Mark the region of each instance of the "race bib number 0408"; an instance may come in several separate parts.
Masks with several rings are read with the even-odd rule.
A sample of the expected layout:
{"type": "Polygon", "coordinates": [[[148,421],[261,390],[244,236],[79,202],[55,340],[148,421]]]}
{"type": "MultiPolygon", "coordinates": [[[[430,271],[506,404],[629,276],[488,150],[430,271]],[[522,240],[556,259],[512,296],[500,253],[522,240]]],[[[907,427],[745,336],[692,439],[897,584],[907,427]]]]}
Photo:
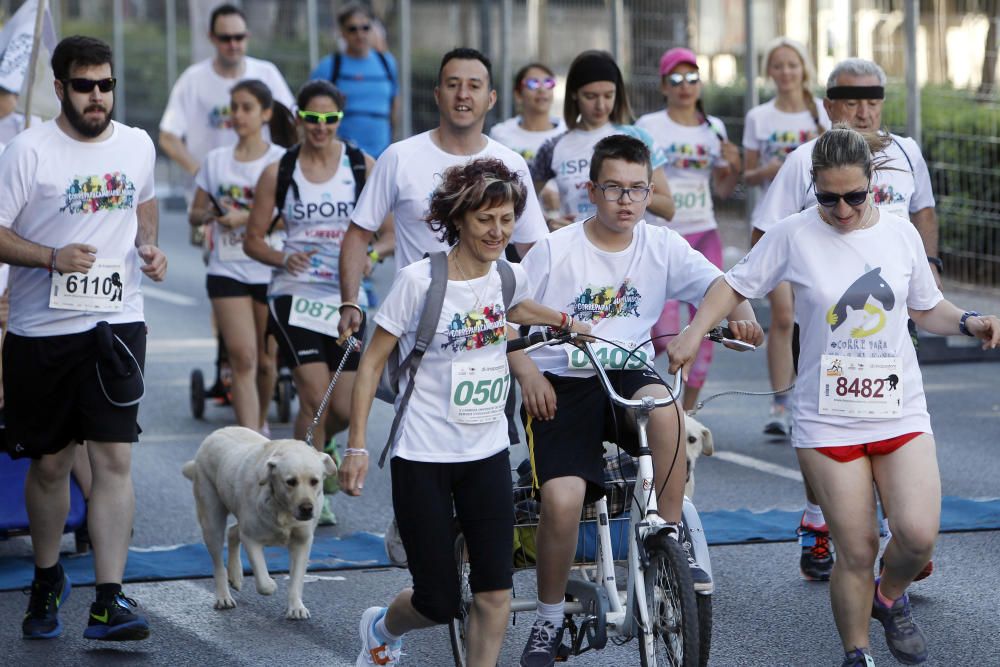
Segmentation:
{"type": "Polygon", "coordinates": [[[49,308],[92,312],[122,312],[125,283],[124,261],[98,258],[87,273],[52,273],[49,308]]]}
{"type": "Polygon", "coordinates": [[[900,417],[902,389],[900,385],[902,376],[900,359],[896,357],[870,358],[845,357],[834,355],[823,355],[821,361],[818,405],[820,414],[871,419],[886,419],[900,417]]]}

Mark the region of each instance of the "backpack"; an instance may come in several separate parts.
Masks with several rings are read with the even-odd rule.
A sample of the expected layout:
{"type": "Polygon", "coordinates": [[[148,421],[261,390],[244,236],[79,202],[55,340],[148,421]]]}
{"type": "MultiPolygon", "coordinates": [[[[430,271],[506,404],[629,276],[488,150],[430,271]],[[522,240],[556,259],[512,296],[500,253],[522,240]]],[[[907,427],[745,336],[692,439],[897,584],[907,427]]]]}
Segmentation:
{"type": "MultiPolygon", "coordinates": [[[[379,458],[379,468],[384,467],[385,460],[395,443],[398,428],[415,385],[414,378],[421,361],[433,338],[442,310],[448,279],[447,253],[443,250],[424,255],[430,259],[431,279],[423,309],[418,322],[414,347],[404,359],[400,359],[398,343],[390,353],[382,373],[376,393],[376,398],[393,404],[399,394],[399,381],[404,374],[408,374],[408,384],[400,400],[386,444],[379,458]]],[[[515,278],[511,265],[501,261],[496,264],[501,279],[503,303],[506,311],[513,298],[515,287],[515,278]]],[[[509,408],[512,401],[508,400],[509,408]]]]}
{"type": "MultiPolygon", "coordinates": [[[[299,189],[293,178],[295,168],[302,144],[296,144],[288,149],[280,159],[278,167],[275,196],[275,207],[277,212],[267,233],[273,232],[278,220],[282,216],[289,189],[291,189],[295,199],[299,200],[299,189]]],[[[355,180],[355,203],[359,199],[366,182],[366,166],[364,152],[352,142],[342,139],[355,180]]]]}
{"type": "MultiPolygon", "coordinates": [[[[336,86],[340,75],[343,60],[343,56],[341,52],[335,52],[331,54],[333,59],[331,70],[330,82],[336,86]]],[[[386,77],[392,86],[395,87],[396,81],[390,67],[387,59],[382,52],[372,49],[382,65],[385,71],[386,77]]],[[[368,115],[377,115],[375,114],[365,114],[368,115]]]]}

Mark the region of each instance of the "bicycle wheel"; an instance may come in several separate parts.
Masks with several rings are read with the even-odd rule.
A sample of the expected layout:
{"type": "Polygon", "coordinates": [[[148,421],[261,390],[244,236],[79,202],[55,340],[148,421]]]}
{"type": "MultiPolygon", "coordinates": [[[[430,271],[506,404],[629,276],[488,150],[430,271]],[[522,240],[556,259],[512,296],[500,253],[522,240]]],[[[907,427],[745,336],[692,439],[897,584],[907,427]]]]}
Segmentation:
{"type": "Polygon", "coordinates": [[[643,667],[699,667],[698,607],[687,560],[678,542],[667,534],[661,533],[646,539],[646,548],[651,563],[644,573],[647,609],[651,628],[638,628],[640,648],[640,662],[643,667]],[[647,634],[652,631],[652,646],[647,646],[647,634]]]}
{"type": "Polygon", "coordinates": [[[467,667],[467,636],[469,621],[469,616],[472,606],[472,594],[469,585],[469,565],[468,556],[463,535],[459,534],[455,542],[454,552],[460,589],[460,607],[457,616],[449,622],[449,634],[455,663],[455,667],[467,667]]]}
{"type": "Polygon", "coordinates": [[[696,594],[698,613],[699,639],[699,663],[700,667],[706,667],[709,663],[709,658],[711,646],[712,632],[712,599],[711,595],[704,595],[696,594]]]}

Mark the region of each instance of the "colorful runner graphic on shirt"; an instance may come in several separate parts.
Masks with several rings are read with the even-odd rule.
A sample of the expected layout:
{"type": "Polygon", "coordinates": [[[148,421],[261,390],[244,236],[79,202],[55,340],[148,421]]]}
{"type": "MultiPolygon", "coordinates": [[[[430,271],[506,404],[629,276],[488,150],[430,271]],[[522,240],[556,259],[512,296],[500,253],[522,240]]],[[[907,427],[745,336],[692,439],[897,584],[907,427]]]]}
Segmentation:
{"type": "Polygon", "coordinates": [[[901,193],[895,191],[892,185],[876,185],[872,184],[872,195],[873,203],[877,206],[882,206],[899,203],[903,203],[906,197],[901,193]]]}
{"type": "Polygon", "coordinates": [[[838,301],[826,312],[826,323],[830,325],[831,332],[836,331],[842,324],[846,323],[855,312],[862,310],[865,314],[860,322],[850,330],[850,338],[864,338],[877,333],[883,329],[886,323],[886,311],[891,311],[895,303],[895,296],[891,288],[880,273],[881,267],[871,268],[866,265],[864,274],[848,287],[838,301]],[[870,298],[878,301],[882,307],[869,302],[870,298]],[[870,316],[877,318],[873,325],[869,322],[870,316]]]}
{"type": "Polygon", "coordinates": [[[117,172],[103,174],[105,175],[75,176],[64,194],[64,204],[59,211],[73,214],[84,214],[115,210],[130,209],[134,207],[135,187],[125,174],[117,172]]]}
{"type": "Polygon", "coordinates": [[[608,317],[617,317],[640,316],[638,308],[642,298],[637,289],[631,285],[630,279],[626,278],[619,287],[609,286],[587,286],[581,294],[572,302],[567,305],[576,319],[596,323],[608,317]]]}
{"type": "Polygon", "coordinates": [[[214,107],[209,111],[208,123],[210,127],[214,129],[230,129],[233,127],[230,108],[228,104],[214,107]]]}
{"type": "Polygon", "coordinates": [[[486,347],[490,345],[506,342],[506,320],[504,307],[500,303],[495,305],[483,307],[481,311],[470,311],[466,314],[454,313],[446,334],[449,340],[442,345],[442,349],[450,347],[455,352],[462,350],[469,351],[486,347]]]}
{"type": "Polygon", "coordinates": [[[807,130],[789,131],[775,131],[768,138],[766,142],[768,146],[770,155],[783,158],[792,152],[799,146],[811,140],[817,136],[815,131],[807,130]]]}
{"type": "Polygon", "coordinates": [[[710,150],[707,146],[701,144],[673,143],[664,150],[664,156],[672,167],[681,169],[702,170],[711,169],[717,157],[710,150]]]}
{"type": "Polygon", "coordinates": [[[221,184],[217,187],[215,196],[218,200],[237,210],[249,210],[252,204],[254,193],[254,188],[250,186],[230,185],[221,184]]]}

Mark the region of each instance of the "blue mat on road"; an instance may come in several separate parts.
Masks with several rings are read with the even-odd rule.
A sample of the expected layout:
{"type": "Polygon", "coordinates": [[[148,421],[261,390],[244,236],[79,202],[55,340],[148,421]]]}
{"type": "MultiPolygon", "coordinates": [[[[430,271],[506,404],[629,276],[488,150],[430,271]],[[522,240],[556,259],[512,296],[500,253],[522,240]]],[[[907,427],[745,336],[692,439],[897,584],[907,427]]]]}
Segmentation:
{"type": "MultiPolygon", "coordinates": [[[[701,516],[710,544],[717,545],[790,541],[796,539],[795,531],[801,515],[800,511],[774,510],[755,512],[748,510],[705,511],[701,516]]],[[[130,550],[125,577],[126,582],[198,578],[211,576],[211,560],[203,544],[194,544],[130,550]]],[[[309,570],[333,570],[389,566],[381,537],[372,533],[358,532],[340,538],[317,536],[313,544],[309,570]]],[[[942,502],[941,532],[960,532],[986,530],[1000,530],[1000,499],[978,500],[946,496],[942,502]]],[[[0,590],[16,590],[29,585],[33,574],[33,564],[29,557],[0,558],[0,590]]],[[[74,584],[93,585],[93,560],[90,554],[64,557],[62,563],[74,584]]],[[[288,572],[287,550],[279,547],[265,549],[269,572],[288,572]]],[[[249,566],[244,555],[244,571],[250,573],[249,566]]]]}
{"type": "MultiPolygon", "coordinates": [[[[211,557],[202,543],[143,549],[130,548],[124,582],[133,582],[212,577],[211,557]]],[[[390,564],[386,555],[382,537],[372,533],[357,532],[340,538],[317,536],[313,543],[309,566],[309,571],[352,569],[386,566],[390,564]]],[[[0,591],[16,590],[30,585],[33,574],[33,563],[30,557],[0,558],[0,591]]],[[[93,554],[84,555],[63,557],[61,562],[74,585],[94,585],[93,554]]],[[[267,547],[265,552],[269,573],[287,572],[289,566],[287,549],[280,547],[267,547]]],[[[243,566],[246,573],[250,573],[249,564],[243,552],[243,566]]]]}

